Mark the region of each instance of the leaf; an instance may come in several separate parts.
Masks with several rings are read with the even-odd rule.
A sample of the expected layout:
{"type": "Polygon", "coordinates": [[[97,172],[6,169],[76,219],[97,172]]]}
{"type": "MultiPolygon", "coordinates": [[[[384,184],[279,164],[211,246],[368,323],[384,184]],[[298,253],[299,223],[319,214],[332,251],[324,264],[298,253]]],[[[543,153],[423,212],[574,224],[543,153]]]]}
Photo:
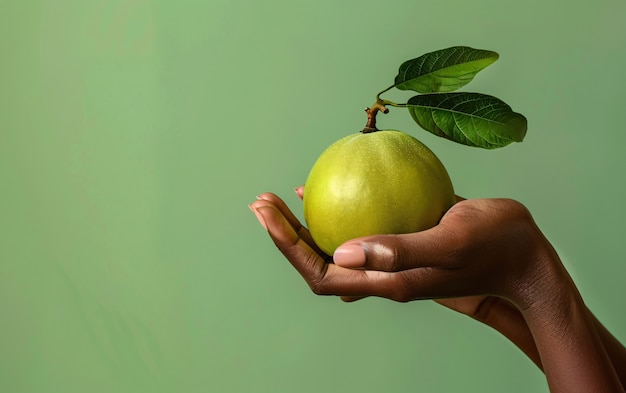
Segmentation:
{"type": "Polygon", "coordinates": [[[393,86],[401,90],[411,90],[421,93],[448,92],[459,89],[471,81],[477,73],[497,60],[499,56],[495,51],[481,50],[463,46],[456,46],[425,54],[417,58],[404,62],[400,67],[393,86]]]}
{"type": "Polygon", "coordinates": [[[521,142],[526,134],[527,126],[527,119],[522,115],[513,111],[506,103],[495,97],[478,93],[457,92],[453,93],[425,94],[412,97],[407,103],[407,107],[411,115],[420,127],[434,134],[465,145],[490,149],[502,147],[514,142],[521,142]]]}

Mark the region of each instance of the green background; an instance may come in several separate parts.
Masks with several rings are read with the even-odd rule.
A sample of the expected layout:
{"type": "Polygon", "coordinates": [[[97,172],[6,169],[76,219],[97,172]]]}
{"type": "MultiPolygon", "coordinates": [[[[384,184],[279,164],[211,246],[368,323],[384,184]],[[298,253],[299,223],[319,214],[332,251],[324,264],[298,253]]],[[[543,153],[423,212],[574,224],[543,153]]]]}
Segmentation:
{"type": "MultiPolygon", "coordinates": [[[[589,306],[619,339],[626,341],[624,241],[624,133],[626,4],[623,0],[560,1],[390,1],[184,0],[44,1],[0,0],[0,391],[5,392],[504,392],[548,392],[543,375],[510,343],[490,329],[428,301],[399,304],[376,298],[348,305],[333,297],[316,297],[273,246],[247,206],[262,191],[276,191],[301,216],[301,206],[292,189],[303,182],[316,157],[328,144],[364,126],[364,108],[373,103],[375,94],[390,85],[401,62],[430,51],[460,44],[500,52],[500,59],[464,89],[496,95],[529,118],[527,140],[493,152],[456,145],[421,131],[401,108],[379,119],[379,126],[405,130],[423,140],[446,164],[458,194],[468,197],[513,197],[525,203],[560,253],[589,306]]],[[[401,101],[409,97],[398,91],[387,96],[401,101]]]]}

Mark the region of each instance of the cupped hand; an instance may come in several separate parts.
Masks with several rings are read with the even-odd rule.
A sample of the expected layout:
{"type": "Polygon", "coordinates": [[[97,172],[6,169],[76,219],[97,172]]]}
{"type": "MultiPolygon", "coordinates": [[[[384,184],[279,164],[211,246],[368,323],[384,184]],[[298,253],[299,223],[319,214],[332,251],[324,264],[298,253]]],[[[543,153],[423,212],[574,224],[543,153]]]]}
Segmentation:
{"type": "MultiPolygon", "coordinates": [[[[421,232],[397,235],[377,235],[350,240],[339,247],[332,258],[318,249],[306,228],[302,225],[279,197],[271,193],[264,193],[250,206],[267,230],[278,248],[298,271],[317,295],[336,295],[347,301],[370,296],[377,296],[403,302],[419,299],[451,299],[439,301],[444,305],[475,317],[480,306],[491,296],[506,299],[524,308],[524,290],[541,272],[542,264],[537,262],[550,247],[524,206],[510,199],[489,199],[461,200],[446,213],[437,226],[421,232]]],[[[301,196],[303,191],[300,187],[297,191],[301,196]]]]}
{"type": "MultiPolygon", "coordinates": [[[[376,235],[351,240],[340,246],[332,257],[319,250],[306,229],[277,195],[265,192],[250,206],[279,249],[304,278],[314,292],[321,295],[337,295],[347,302],[374,295],[402,302],[419,299],[434,299],[446,306],[483,322],[504,334],[545,371],[551,391],[607,391],[624,392],[620,379],[626,381],[623,366],[626,362],[626,350],[602,325],[587,308],[553,248],[537,227],[527,209],[521,203],[508,199],[485,199],[461,200],[450,208],[435,227],[421,232],[396,235],[376,235]]],[[[301,197],[304,189],[298,188],[297,192],[301,197]]]]}

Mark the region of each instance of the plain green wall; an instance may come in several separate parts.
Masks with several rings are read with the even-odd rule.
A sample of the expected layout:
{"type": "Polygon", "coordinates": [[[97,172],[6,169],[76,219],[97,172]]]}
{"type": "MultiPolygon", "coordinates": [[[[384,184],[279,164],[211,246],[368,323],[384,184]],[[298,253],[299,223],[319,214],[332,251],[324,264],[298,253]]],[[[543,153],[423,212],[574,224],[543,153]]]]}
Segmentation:
{"type": "Polygon", "coordinates": [[[548,392],[543,375],[513,346],[494,331],[427,301],[401,304],[374,298],[348,305],[333,297],[316,297],[271,244],[247,206],[262,191],[280,193],[301,217],[301,206],[292,189],[303,182],[315,158],[328,144],[364,126],[364,112],[378,91],[390,85],[401,62],[430,51],[460,44],[500,52],[500,60],[483,72],[465,89],[496,95],[527,116],[530,125],[525,142],[492,152],[456,145],[422,132],[404,111],[396,108],[378,121],[381,126],[409,131],[431,147],[447,166],[458,193],[467,197],[508,196],[524,202],[561,254],[590,307],[621,340],[626,341],[624,240],[624,133],[626,4],[623,0],[436,1],[140,0],[88,1],[0,0],[0,392],[360,392],[548,392]]]}

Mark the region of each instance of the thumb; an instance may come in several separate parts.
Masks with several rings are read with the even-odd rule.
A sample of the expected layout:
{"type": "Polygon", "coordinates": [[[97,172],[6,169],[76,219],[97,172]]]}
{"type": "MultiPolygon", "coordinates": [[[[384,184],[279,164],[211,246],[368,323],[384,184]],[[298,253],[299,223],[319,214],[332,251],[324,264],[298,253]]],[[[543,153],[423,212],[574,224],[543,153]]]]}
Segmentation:
{"type": "Polygon", "coordinates": [[[452,258],[454,254],[451,237],[446,234],[443,228],[437,226],[430,229],[410,234],[376,235],[351,240],[338,247],[333,256],[334,263],[339,266],[354,269],[358,268],[390,272],[402,271],[420,267],[449,267],[452,263],[452,258]]]}

